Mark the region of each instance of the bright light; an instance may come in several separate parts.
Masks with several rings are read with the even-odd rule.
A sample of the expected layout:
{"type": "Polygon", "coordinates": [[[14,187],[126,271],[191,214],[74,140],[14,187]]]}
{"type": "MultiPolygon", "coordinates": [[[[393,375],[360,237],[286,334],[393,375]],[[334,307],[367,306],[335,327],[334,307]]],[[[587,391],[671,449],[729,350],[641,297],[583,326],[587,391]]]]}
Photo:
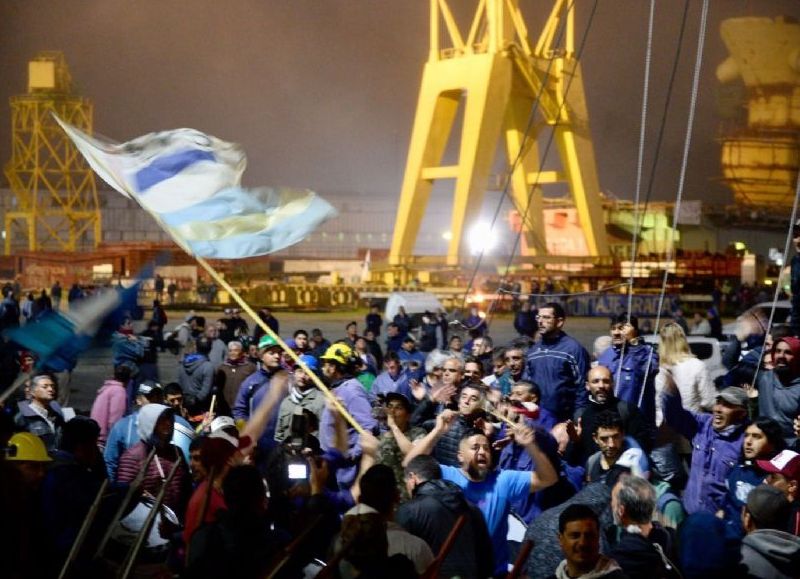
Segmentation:
{"type": "Polygon", "coordinates": [[[769,279],[767,279],[763,281],[766,286],[770,286],[773,285],[773,280],[769,279]]]}
{"type": "Polygon", "coordinates": [[[475,255],[482,253],[490,253],[492,249],[497,243],[497,238],[492,229],[491,225],[487,223],[477,223],[471,230],[469,234],[469,241],[472,254],[475,255]]]}
{"type": "Polygon", "coordinates": [[[744,242],[740,242],[738,241],[734,243],[734,249],[737,251],[742,251],[746,249],[746,246],[744,242]]]}
{"type": "Polygon", "coordinates": [[[448,231],[443,232],[441,236],[443,240],[447,241],[451,241],[453,236],[451,231],[448,230],[448,231]]]}

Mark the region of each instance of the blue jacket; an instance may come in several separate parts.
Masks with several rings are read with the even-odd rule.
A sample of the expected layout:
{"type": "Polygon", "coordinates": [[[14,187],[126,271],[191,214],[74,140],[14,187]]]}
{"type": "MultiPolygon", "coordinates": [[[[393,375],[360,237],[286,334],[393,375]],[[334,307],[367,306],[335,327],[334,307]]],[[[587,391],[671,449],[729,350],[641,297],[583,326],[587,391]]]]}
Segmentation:
{"type": "Polygon", "coordinates": [[[617,398],[633,405],[638,406],[648,424],[655,425],[655,377],[659,370],[659,357],[651,345],[643,343],[634,346],[627,345],[621,361],[621,348],[610,347],[598,357],[598,363],[611,371],[615,384],[615,394],[617,398]]]}
{"type": "MultiPolygon", "coordinates": [[[[331,385],[335,394],[347,411],[361,427],[368,431],[373,432],[378,423],[372,413],[372,408],[367,395],[361,383],[352,378],[347,378],[331,385]]],[[[348,451],[346,457],[350,462],[350,467],[341,469],[335,474],[341,488],[349,488],[355,480],[358,462],[361,455],[361,448],[358,442],[359,435],[354,428],[348,427],[348,451]]],[[[319,430],[321,447],[326,451],[335,448],[335,423],[331,412],[326,408],[324,409],[319,430]]]]}
{"type": "Polygon", "coordinates": [[[392,378],[387,370],[378,375],[372,385],[371,392],[372,396],[376,397],[381,394],[395,393],[399,393],[407,397],[411,401],[413,400],[409,384],[409,373],[402,369],[396,378],[392,378]]]}
{"type": "Polygon", "coordinates": [[[573,338],[561,331],[556,337],[550,338],[543,337],[532,346],[527,353],[524,377],[538,385],[542,391],[541,405],[563,421],[572,417],[576,408],[581,408],[586,405],[588,396],[585,387],[586,376],[589,368],[589,356],[586,350],[573,338]]]}
{"type": "MultiPolygon", "coordinates": [[[[233,419],[249,420],[253,412],[257,408],[268,391],[271,378],[275,373],[266,371],[262,366],[244,380],[241,385],[232,409],[233,419]]],[[[274,412],[264,432],[258,441],[258,447],[266,452],[278,444],[274,438],[277,425],[278,412],[274,412]]]]}
{"type": "MultiPolygon", "coordinates": [[[[537,443],[550,460],[559,477],[558,482],[554,485],[542,491],[531,494],[519,501],[512,501],[511,506],[512,510],[529,525],[536,517],[549,508],[561,503],[575,494],[575,489],[567,480],[567,476],[557,451],[557,443],[550,433],[541,429],[536,429],[536,435],[537,443]]],[[[504,447],[498,460],[498,469],[535,472],[535,463],[532,457],[519,445],[512,443],[504,447]]],[[[527,424],[533,427],[533,421],[526,420],[527,424]]]]}
{"type": "Polygon", "coordinates": [[[751,490],[763,483],[766,473],[751,461],[745,461],[734,466],[726,480],[727,491],[723,504],[726,535],[730,539],[740,541],[745,534],[741,521],[742,507],[746,504],[747,498],[751,490]]]}
{"type": "Polygon", "coordinates": [[[684,506],[688,514],[703,512],[714,514],[723,507],[727,491],[726,484],[727,477],[740,458],[744,433],[745,424],[733,425],[718,433],[712,428],[712,414],[696,414],[684,409],[681,402],[680,393],[671,395],[664,393],[661,397],[665,423],[690,440],[693,446],[692,459],[688,482],[683,497],[684,506]]]}

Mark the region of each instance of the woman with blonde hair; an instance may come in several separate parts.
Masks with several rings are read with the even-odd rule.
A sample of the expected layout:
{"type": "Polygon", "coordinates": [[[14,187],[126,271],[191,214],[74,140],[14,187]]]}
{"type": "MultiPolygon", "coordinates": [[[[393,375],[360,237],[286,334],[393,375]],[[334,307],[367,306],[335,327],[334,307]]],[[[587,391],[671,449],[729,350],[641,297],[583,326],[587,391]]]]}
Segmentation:
{"type": "MultiPolygon", "coordinates": [[[[688,410],[696,413],[710,411],[716,402],[717,390],[709,378],[705,364],[691,352],[684,330],[676,323],[670,321],[659,330],[659,347],[660,367],[666,369],[671,372],[680,393],[683,407],[688,410]]],[[[664,375],[660,373],[656,378],[656,388],[659,398],[664,384],[664,375]]]]}
{"type": "Polygon", "coordinates": [[[663,422],[661,395],[668,375],[671,374],[678,388],[683,407],[691,412],[700,413],[711,409],[716,402],[716,390],[709,378],[704,364],[691,351],[684,331],[680,325],[674,322],[668,322],[659,329],[659,346],[660,368],[655,380],[656,394],[656,443],[651,455],[653,465],[658,477],[667,482],[677,489],[682,488],[686,480],[686,471],[681,455],[685,458],[692,453],[691,443],[663,422]]]}

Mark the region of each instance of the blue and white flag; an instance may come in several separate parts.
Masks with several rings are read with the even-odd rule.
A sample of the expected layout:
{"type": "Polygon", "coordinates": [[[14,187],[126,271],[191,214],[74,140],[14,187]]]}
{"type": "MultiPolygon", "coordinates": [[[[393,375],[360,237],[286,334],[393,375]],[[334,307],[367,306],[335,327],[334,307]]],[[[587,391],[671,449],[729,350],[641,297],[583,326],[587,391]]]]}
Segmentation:
{"type": "Polygon", "coordinates": [[[103,142],[56,118],[59,123],[95,172],[112,187],[126,197],[132,198],[153,215],[175,240],[193,255],[208,258],[241,258],[269,254],[301,241],[320,224],[337,213],[333,207],[310,190],[265,187],[249,190],[241,188],[240,181],[246,166],[246,155],[239,145],[226,142],[192,129],[181,129],[149,134],[121,144],[103,142]]]}

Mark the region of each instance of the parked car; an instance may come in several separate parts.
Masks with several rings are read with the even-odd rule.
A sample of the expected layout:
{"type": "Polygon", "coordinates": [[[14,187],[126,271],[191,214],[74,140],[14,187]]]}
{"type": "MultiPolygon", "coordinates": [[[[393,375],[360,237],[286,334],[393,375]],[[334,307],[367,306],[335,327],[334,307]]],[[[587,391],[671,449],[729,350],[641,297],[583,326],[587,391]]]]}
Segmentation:
{"type": "MultiPolygon", "coordinates": [[[[765,334],[769,323],[771,311],[773,306],[773,302],[763,302],[753,306],[738,316],[735,321],[723,325],[722,333],[726,335],[736,335],[739,324],[747,324],[751,328],[749,333],[754,334],[765,334]]],[[[775,310],[772,322],[773,325],[790,323],[791,304],[789,300],[780,300],[775,303],[775,310]]]]}

